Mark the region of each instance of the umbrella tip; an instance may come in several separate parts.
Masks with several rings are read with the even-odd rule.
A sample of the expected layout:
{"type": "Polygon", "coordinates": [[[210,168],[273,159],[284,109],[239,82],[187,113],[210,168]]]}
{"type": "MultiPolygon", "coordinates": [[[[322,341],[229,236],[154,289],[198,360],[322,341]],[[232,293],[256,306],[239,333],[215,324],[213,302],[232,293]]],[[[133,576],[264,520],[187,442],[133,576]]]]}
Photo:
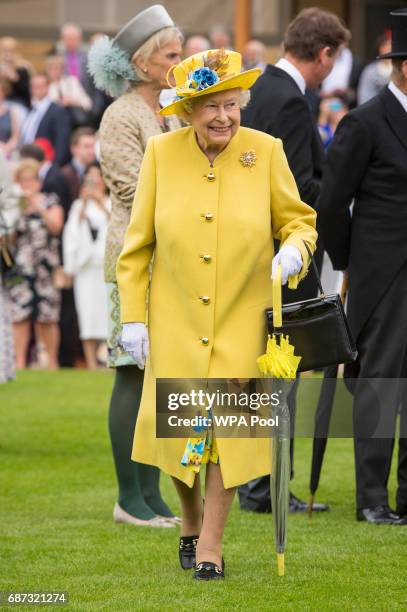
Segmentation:
{"type": "Polygon", "coordinates": [[[282,577],[283,576],[285,575],[285,564],[284,553],[277,553],[278,574],[278,576],[282,577]]]}

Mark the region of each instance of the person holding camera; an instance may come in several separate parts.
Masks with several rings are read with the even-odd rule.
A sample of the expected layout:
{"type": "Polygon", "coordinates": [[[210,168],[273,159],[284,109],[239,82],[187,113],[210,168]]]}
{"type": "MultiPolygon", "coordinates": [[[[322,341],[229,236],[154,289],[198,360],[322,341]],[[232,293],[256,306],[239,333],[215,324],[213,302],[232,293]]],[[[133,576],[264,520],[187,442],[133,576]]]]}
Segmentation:
{"type": "Polygon", "coordinates": [[[107,228],[111,206],[98,162],[94,162],[88,166],[85,172],[79,198],[72,205],[63,234],[63,247],[64,269],[66,273],[73,276],[74,294],[78,317],[80,336],[83,347],[87,368],[93,370],[98,368],[97,351],[100,341],[106,341],[108,331],[107,326],[107,311],[103,271],[104,255],[107,228]]]}
{"type": "Polygon", "coordinates": [[[42,343],[46,350],[49,369],[58,369],[57,353],[59,342],[58,324],[60,309],[60,291],[55,287],[53,273],[60,263],[59,246],[59,238],[63,225],[63,209],[56,195],[41,193],[42,182],[39,176],[40,164],[33,160],[27,159],[20,162],[16,169],[14,179],[21,192],[20,203],[21,215],[16,225],[15,238],[15,265],[8,278],[16,355],[16,363],[18,370],[27,366],[27,352],[31,335],[31,324],[33,320],[36,339],[42,343]]]}

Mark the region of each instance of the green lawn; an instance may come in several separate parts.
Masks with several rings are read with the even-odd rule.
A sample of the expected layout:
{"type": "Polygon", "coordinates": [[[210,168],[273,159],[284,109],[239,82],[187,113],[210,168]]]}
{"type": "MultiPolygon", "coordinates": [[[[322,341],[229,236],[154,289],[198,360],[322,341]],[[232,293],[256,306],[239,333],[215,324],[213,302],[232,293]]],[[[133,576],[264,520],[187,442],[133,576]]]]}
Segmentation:
{"type": "MultiPolygon", "coordinates": [[[[107,408],[113,376],[108,372],[63,371],[56,373],[30,371],[20,375],[17,382],[0,387],[0,590],[70,592],[69,610],[146,610],[311,610],[407,610],[407,529],[359,524],[355,521],[352,445],[350,439],[329,440],[318,499],[331,503],[332,511],[308,521],[305,516],[289,516],[285,578],[277,578],[271,516],[242,513],[235,501],[225,536],[226,581],[219,583],[195,583],[190,575],[179,568],[177,554],[178,530],[155,530],[114,524],[111,517],[116,491],[107,431],[107,408]]],[[[297,495],[306,497],[312,441],[300,438],[296,443],[296,476],[293,488],[297,495]]],[[[170,480],[163,475],[162,487],[175,512],[180,510],[170,480]]],[[[391,486],[393,496],[395,483],[393,474],[391,486]]]]}

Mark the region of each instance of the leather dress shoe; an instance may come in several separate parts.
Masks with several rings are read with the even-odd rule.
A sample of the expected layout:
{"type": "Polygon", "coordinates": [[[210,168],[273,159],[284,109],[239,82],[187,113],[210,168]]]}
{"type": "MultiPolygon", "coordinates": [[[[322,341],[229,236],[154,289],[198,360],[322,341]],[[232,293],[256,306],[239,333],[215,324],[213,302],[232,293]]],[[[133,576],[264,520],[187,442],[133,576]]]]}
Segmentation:
{"type": "Polygon", "coordinates": [[[407,503],[405,504],[398,504],[396,510],[396,514],[397,514],[402,517],[407,517],[407,503]]]}
{"type": "Polygon", "coordinates": [[[212,562],[207,562],[205,561],[200,563],[196,566],[193,578],[197,580],[204,580],[206,581],[211,580],[215,580],[224,579],[225,577],[224,571],[225,567],[224,559],[222,557],[222,567],[220,567],[216,564],[212,562]]]}
{"type": "Polygon", "coordinates": [[[182,569],[186,570],[191,569],[195,566],[196,556],[196,546],[200,535],[193,535],[191,536],[181,536],[179,540],[179,558],[182,569]]]}
{"type": "Polygon", "coordinates": [[[358,521],[365,521],[369,523],[377,524],[400,525],[407,525],[407,519],[402,517],[391,509],[388,505],[379,505],[373,507],[358,509],[356,513],[356,517],[358,521]]]}
{"type": "MultiPolygon", "coordinates": [[[[301,500],[292,493],[290,491],[289,498],[289,513],[304,512],[308,512],[308,505],[306,501],[301,500]]],[[[313,502],[312,507],[313,512],[320,512],[329,511],[329,505],[327,504],[313,502]]]]}

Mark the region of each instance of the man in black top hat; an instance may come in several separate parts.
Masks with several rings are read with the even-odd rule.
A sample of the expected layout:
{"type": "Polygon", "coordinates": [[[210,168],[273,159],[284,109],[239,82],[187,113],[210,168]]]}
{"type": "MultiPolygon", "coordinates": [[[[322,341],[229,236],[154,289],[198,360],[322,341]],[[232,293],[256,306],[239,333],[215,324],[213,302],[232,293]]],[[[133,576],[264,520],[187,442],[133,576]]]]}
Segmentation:
{"type": "Polygon", "coordinates": [[[392,28],[392,51],[380,58],[391,58],[393,67],[390,84],[378,95],[346,116],[340,123],[328,152],[328,158],[323,181],[318,215],[324,236],[325,246],[336,270],[347,270],[349,275],[348,316],[359,354],[356,362],[345,367],[345,376],[356,379],[347,383],[354,395],[354,439],[356,474],[357,520],[370,522],[407,526],[407,402],[403,396],[402,379],[407,377],[407,47],[407,9],[391,12],[392,28]],[[398,472],[397,508],[396,513],[389,507],[387,485],[390,471],[398,411],[401,403],[398,472]],[[352,215],[349,207],[354,200],[352,215]]]}

